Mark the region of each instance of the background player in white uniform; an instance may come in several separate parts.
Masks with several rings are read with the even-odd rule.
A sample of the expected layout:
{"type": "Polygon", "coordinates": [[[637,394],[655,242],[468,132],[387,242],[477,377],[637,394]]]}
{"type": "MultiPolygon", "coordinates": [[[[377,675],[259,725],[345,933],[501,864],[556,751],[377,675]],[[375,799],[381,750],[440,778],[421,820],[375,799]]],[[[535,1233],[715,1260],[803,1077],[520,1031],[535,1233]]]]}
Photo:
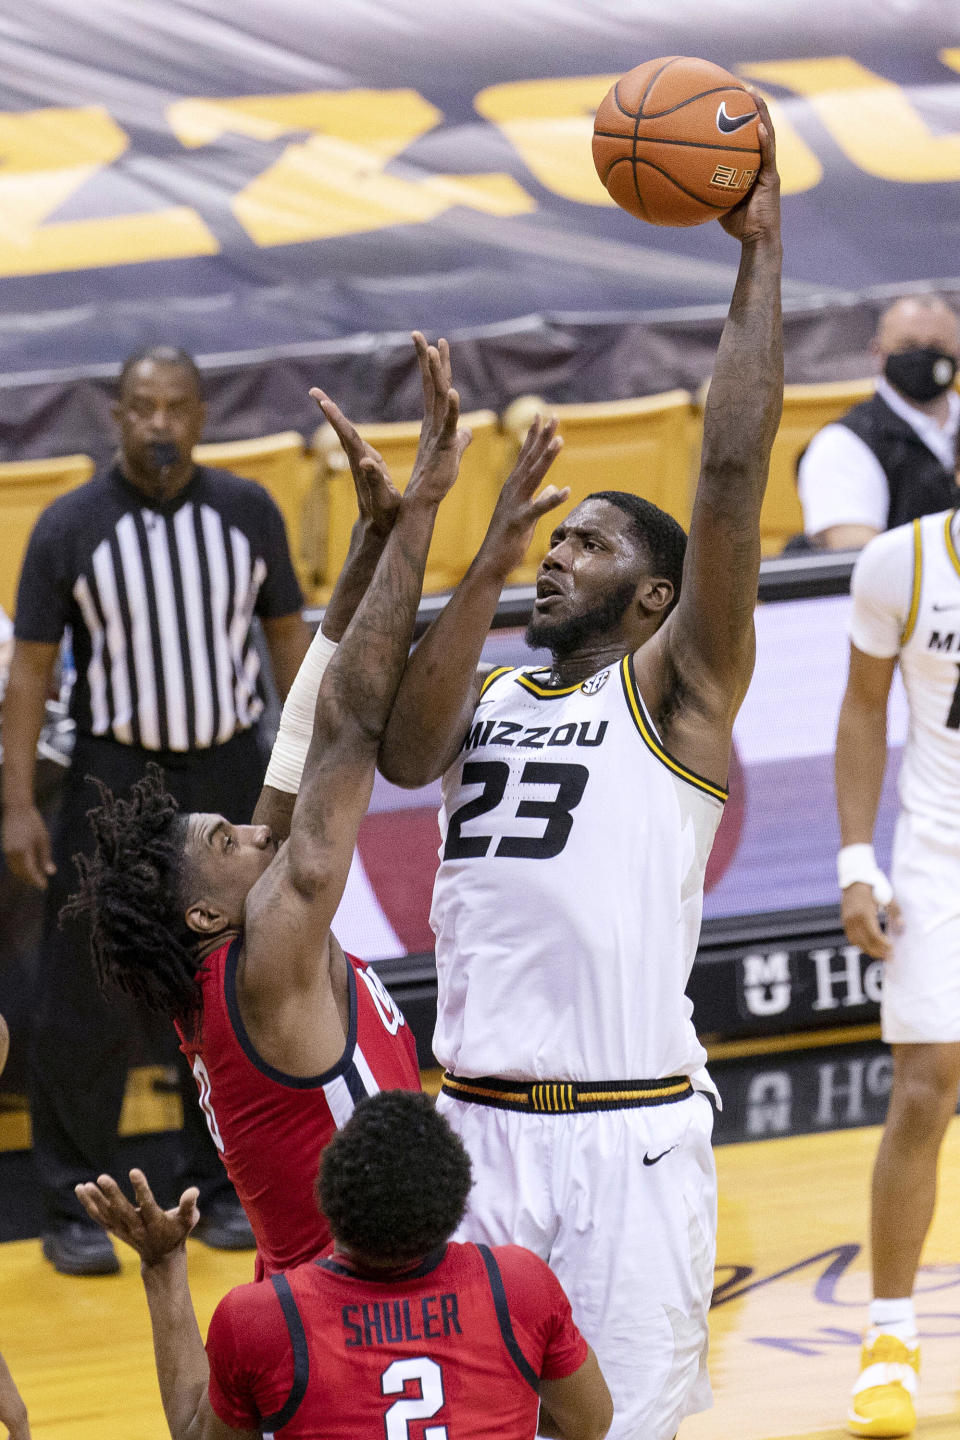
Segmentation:
{"type": "Polygon", "coordinates": [[[418,785],[444,772],[443,847],[433,910],[440,985],[436,1053],[448,1071],[440,1104],[472,1154],[476,1181],[462,1238],[522,1243],[548,1260],[569,1293],[577,1321],[599,1354],[613,1394],[617,1440],[671,1440],[683,1416],[710,1403],[704,1361],[713,1266],[715,1201],[710,1102],[690,1085],[709,1087],[683,991],[698,940],[704,868],[724,800],[733,722],[751,676],[759,556],[759,515],[782,394],[779,191],[769,119],[761,101],[763,163],[756,189],[720,223],[743,244],[740,268],[706,408],[702,468],[689,539],[669,516],[633,496],[609,491],[586,500],[560,523],[539,573],[530,639],[554,653],[549,670],[477,676],[476,665],[504,581],[529,546],[536,503],[522,475],[556,447],[551,428],[533,430],[471,571],[408,665],[382,747],[381,769],[400,784],[418,785]]]}
{"type": "Polygon", "coordinates": [[[957,511],[934,514],[875,538],[864,550],[854,571],[850,671],[837,736],[836,775],[843,848],[837,860],[847,938],[883,961],[882,1034],[893,1047],[894,1078],[886,1126],[874,1169],[872,1196],[872,1256],[874,1295],[860,1376],[851,1404],[848,1426],[857,1435],[900,1436],[912,1431],[919,1353],[911,1295],[921,1250],[934,1210],[938,1151],[948,1122],[956,1110],[960,1072],[960,562],[957,511]],[[886,721],[889,690],[898,659],[908,698],[911,722],[898,783],[902,809],[895,829],[891,891],[873,856],[872,837],[886,761],[886,721]]]}

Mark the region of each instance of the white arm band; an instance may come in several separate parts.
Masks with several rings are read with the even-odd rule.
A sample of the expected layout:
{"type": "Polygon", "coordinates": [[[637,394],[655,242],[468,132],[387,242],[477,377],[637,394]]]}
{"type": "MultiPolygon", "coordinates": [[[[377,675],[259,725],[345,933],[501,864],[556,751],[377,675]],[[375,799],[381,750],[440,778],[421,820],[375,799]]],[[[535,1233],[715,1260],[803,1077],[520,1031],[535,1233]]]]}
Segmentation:
{"type": "Polygon", "coordinates": [[[842,847],[837,856],[837,871],[839,887],[844,890],[854,883],[865,883],[871,887],[874,898],[879,906],[886,907],[893,898],[893,891],[889,880],[877,863],[872,844],[858,843],[842,847]]]}
{"type": "Polygon", "coordinates": [[[326,637],[319,626],[289,691],[284,704],[277,736],[271,754],[263,784],[288,793],[297,793],[313,732],[316,704],[322,677],[337,648],[337,643],[326,637]]]}

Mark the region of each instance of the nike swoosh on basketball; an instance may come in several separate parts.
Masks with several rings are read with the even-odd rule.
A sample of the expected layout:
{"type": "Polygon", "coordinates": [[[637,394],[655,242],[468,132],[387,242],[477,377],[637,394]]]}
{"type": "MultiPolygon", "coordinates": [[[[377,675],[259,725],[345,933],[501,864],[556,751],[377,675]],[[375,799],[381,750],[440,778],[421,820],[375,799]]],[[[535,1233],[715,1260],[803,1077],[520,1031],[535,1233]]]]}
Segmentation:
{"type": "Polygon", "coordinates": [[[744,115],[731,117],[726,113],[725,100],[719,104],[716,119],[717,129],[724,134],[731,134],[739,130],[757,115],[756,111],[750,112],[744,115]]]}
{"type": "Polygon", "coordinates": [[[646,1166],[650,1166],[655,1164],[678,1147],[674,1145],[665,1150],[656,1156],[652,1157],[648,1154],[644,1154],[643,1163],[646,1166]]]}

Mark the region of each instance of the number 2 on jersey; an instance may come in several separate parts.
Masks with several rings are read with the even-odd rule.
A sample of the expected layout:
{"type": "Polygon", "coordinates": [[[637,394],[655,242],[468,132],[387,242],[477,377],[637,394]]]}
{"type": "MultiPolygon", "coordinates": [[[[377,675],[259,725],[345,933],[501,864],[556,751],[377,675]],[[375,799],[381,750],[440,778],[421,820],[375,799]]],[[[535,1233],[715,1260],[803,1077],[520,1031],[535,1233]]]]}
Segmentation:
{"type": "MultiPolygon", "coordinates": [[[[520,784],[556,786],[556,794],[550,799],[521,800],[514,813],[517,819],[542,819],[547,822],[541,836],[502,835],[494,852],[495,857],[550,858],[562,853],[573,824],[572,812],[582,798],[589,776],[588,768],[584,765],[527,761],[520,777],[520,784]]],[[[487,855],[493,835],[462,835],[463,825],[495,809],[503,798],[510,775],[509,765],[505,761],[466,762],[462,774],[462,785],[483,785],[480,794],[457,809],[450,819],[443,860],[483,857],[487,855]]]]}
{"type": "MultiPolygon", "coordinates": [[[[403,1393],[408,1380],[419,1381],[420,1395],[401,1399],[390,1406],[384,1417],[386,1440],[409,1440],[410,1434],[408,1422],[432,1417],[444,1405],[444,1397],[441,1367],[427,1356],[394,1361],[381,1375],[381,1387],[384,1395],[403,1393]]],[[[422,1440],[448,1440],[448,1431],[445,1425],[424,1427],[422,1440]]]]}

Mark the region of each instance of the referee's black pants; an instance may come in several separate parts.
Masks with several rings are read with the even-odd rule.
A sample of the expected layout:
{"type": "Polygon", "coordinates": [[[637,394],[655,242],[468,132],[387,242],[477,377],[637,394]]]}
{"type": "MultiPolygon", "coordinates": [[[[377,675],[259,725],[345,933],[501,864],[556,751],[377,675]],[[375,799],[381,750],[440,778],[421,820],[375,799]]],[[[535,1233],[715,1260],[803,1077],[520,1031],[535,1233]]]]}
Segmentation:
{"type": "MultiPolygon", "coordinates": [[[[72,855],[92,852],[92,834],[86,812],[99,801],[98,791],[85,777],[94,775],[121,793],[141,777],[150,759],[161,764],[168,788],[184,811],[218,812],[239,823],[249,822],[262,785],[266,757],[256,732],[247,730],[220,746],[184,754],[153,752],[87,736],[78,737],[52,839],[57,872],[48,885],[30,1052],[30,1090],[33,1154],[48,1226],[86,1217],[74,1193],[74,1186],[112,1169],[132,1035],[142,1030],[132,1000],[113,986],[101,994],[89,950],[58,925],[58,912],[77,882],[72,855]]],[[[235,1195],[200,1110],[196,1084],[184,1057],[177,1051],[184,1114],[182,1183],[200,1186],[200,1207],[235,1195]]]]}

